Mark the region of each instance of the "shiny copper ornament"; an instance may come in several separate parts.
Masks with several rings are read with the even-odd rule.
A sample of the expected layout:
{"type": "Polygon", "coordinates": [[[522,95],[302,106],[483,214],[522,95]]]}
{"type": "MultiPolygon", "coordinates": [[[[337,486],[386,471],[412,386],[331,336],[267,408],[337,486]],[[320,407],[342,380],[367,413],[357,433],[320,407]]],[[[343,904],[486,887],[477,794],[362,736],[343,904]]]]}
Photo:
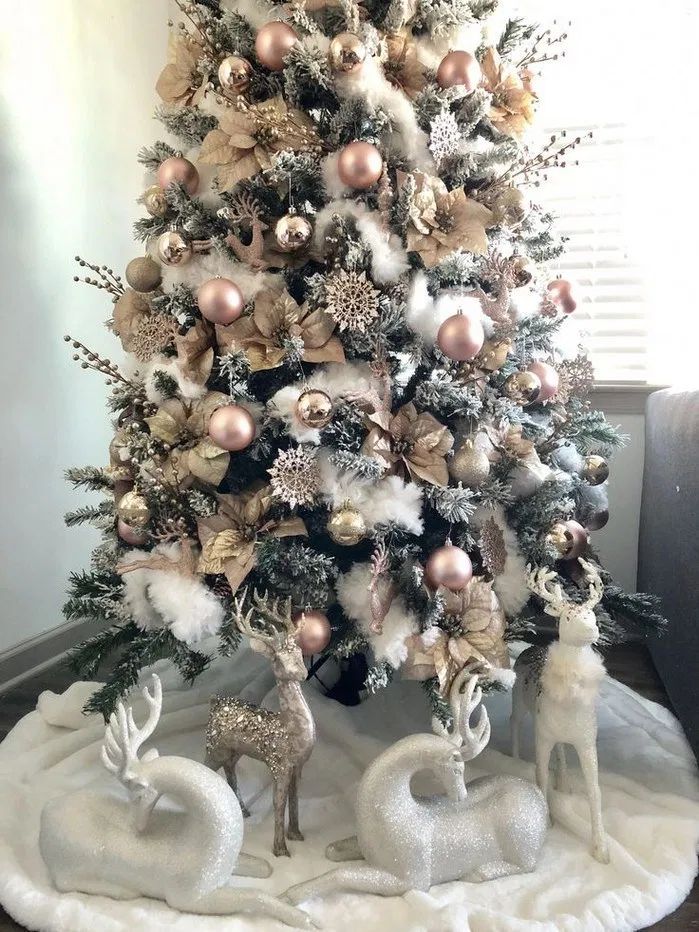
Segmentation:
{"type": "Polygon", "coordinates": [[[252,66],[248,60],[240,56],[232,55],[225,58],[219,66],[218,71],[219,82],[223,91],[233,95],[243,94],[249,87],[253,70],[252,66]]]}
{"type": "Polygon", "coordinates": [[[589,538],[588,531],[575,520],[567,520],[554,523],[546,535],[546,542],[554,548],[563,560],[577,560],[584,552],[588,544],[589,538]]]}
{"type": "Polygon", "coordinates": [[[230,404],[216,409],[209,419],[208,432],[210,439],[217,445],[228,452],[239,452],[251,444],[255,437],[256,429],[255,421],[249,411],[240,405],[230,404]]]}
{"type": "Polygon", "coordinates": [[[290,213],[280,218],[275,225],[274,234],[276,245],[282,252],[293,253],[301,250],[307,246],[312,239],[313,228],[309,220],[302,216],[290,213]]]}
{"type": "Polygon", "coordinates": [[[143,193],[142,200],[148,213],[152,216],[161,218],[165,216],[168,210],[168,206],[163,189],[158,185],[152,185],[143,193]]]}
{"type": "Polygon", "coordinates": [[[210,322],[226,326],[239,318],[245,306],[245,300],[239,287],[231,280],[221,277],[217,277],[204,282],[198,289],[196,298],[198,306],[203,317],[210,322]]]}
{"type": "Polygon", "coordinates": [[[162,274],[161,267],[149,256],[142,256],[131,260],[126,267],[125,276],[128,285],[137,292],[142,293],[148,293],[158,288],[162,280],[162,274]]]}
{"type": "Polygon", "coordinates": [[[296,403],[295,410],[295,416],[304,426],[314,429],[321,429],[331,422],[333,411],[333,404],[329,395],[318,389],[309,389],[301,393],[296,403]]]}
{"type": "Polygon", "coordinates": [[[366,522],[361,513],[347,501],[339,508],[334,510],[331,514],[326,527],[329,535],[334,542],[343,546],[353,546],[357,544],[366,536],[366,522]]]}
{"type": "Polygon", "coordinates": [[[343,32],[333,38],[330,43],[329,50],[329,56],[330,66],[333,71],[343,73],[354,73],[360,70],[367,56],[366,46],[358,36],[349,32],[343,32]]]}
{"type": "Polygon", "coordinates": [[[167,231],[158,238],[157,245],[157,250],[158,258],[166,265],[173,267],[185,265],[190,261],[193,255],[193,249],[189,241],[180,233],[176,231],[167,231]]]}
{"type": "Polygon", "coordinates": [[[255,52],[261,64],[273,71],[281,71],[284,67],[284,61],[291,49],[296,44],[298,37],[294,30],[286,23],[279,21],[275,21],[266,24],[258,30],[255,41],[255,52]]]}
{"type": "Polygon", "coordinates": [[[355,141],[345,146],[341,151],[338,160],[338,174],[343,184],[357,190],[365,190],[373,186],[380,179],[383,169],[383,160],[379,149],[370,143],[362,141],[355,141]]]}
{"type": "Polygon", "coordinates": [[[484,330],[480,318],[476,315],[464,313],[458,313],[446,319],[439,328],[437,336],[437,343],[441,351],[450,359],[462,362],[472,360],[482,348],[484,341],[484,330]]]}
{"type": "Polygon", "coordinates": [[[537,402],[542,402],[550,400],[557,394],[559,385],[559,377],[557,372],[554,367],[547,363],[539,360],[535,360],[527,367],[527,371],[532,373],[537,376],[541,384],[541,388],[536,399],[537,402]]]}
{"type": "Polygon", "coordinates": [[[116,506],[116,510],[118,517],[124,521],[129,526],[138,530],[144,528],[148,523],[151,517],[151,513],[146,500],[140,493],[132,490],[126,493],[118,502],[116,506]]]}
{"type": "Polygon", "coordinates": [[[588,455],[585,459],[582,472],[582,477],[592,486],[596,486],[602,484],[608,479],[610,470],[607,462],[602,456],[596,455],[588,455]]]}
{"type": "Polygon", "coordinates": [[[434,550],[428,558],[425,565],[425,581],[431,588],[436,589],[442,586],[452,591],[458,591],[464,588],[471,579],[473,574],[471,561],[467,553],[463,549],[448,543],[434,550]]]}
{"type": "Polygon", "coordinates": [[[471,488],[479,488],[487,479],[490,472],[490,462],[486,453],[476,445],[473,439],[467,438],[457,449],[452,457],[448,462],[449,475],[455,480],[471,488]]]}
{"type": "Polygon", "coordinates": [[[117,524],[117,533],[121,540],[132,546],[138,546],[142,545],[147,541],[148,535],[144,530],[132,527],[126,523],[123,519],[119,518],[117,524]]]}
{"type": "Polygon", "coordinates": [[[164,160],[157,169],[156,177],[158,185],[163,189],[174,183],[180,183],[191,197],[197,192],[199,185],[199,174],[194,164],[183,156],[173,156],[164,160]]]}
{"type": "Polygon", "coordinates": [[[525,406],[537,401],[541,388],[541,381],[532,371],[515,372],[506,379],[503,388],[505,394],[513,401],[521,405],[525,406]]]}
{"type": "Polygon", "coordinates": [[[440,87],[444,88],[456,86],[462,86],[468,91],[475,90],[482,78],[481,68],[475,56],[468,52],[460,50],[455,50],[448,53],[442,60],[437,70],[436,80],[440,87]]]}
{"type": "Polygon", "coordinates": [[[312,610],[307,610],[293,613],[292,620],[297,628],[296,639],[301,649],[302,654],[307,657],[321,653],[328,645],[331,638],[332,630],[327,616],[320,611],[312,610]]]}

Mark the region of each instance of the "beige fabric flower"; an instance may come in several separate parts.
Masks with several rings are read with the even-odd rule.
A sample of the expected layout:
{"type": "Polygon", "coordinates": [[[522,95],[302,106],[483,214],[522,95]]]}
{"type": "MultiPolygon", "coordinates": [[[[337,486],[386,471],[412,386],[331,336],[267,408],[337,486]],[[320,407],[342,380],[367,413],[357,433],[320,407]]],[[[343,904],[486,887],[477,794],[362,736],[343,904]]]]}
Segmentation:
{"type": "Polygon", "coordinates": [[[496,48],[490,46],[485,52],[481,61],[481,68],[484,79],[484,86],[493,96],[489,117],[494,126],[502,133],[518,138],[533,123],[535,114],[534,109],[536,97],[531,88],[530,75],[525,71],[524,81],[511,65],[503,62],[496,48]]]}
{"type": "Polygon", "coordinates": [[[204,49],[188,36],[171,36],[169,47],[169,62],[162,71],[156,84],[156,90],[164,103],[174,106],[198,105],[204,97],[209,75],[201,75],[197,69],[197,64],[204,56],[204,49]]]}
{"type": "Polygon", "coordinates": [[[391,472],[406,471],[410,477],[435,485],[448,486],[449,476],[445,457],[453,447],[454,439],[450,431],[429,413],[418,413],[413,403],[407,403],[394,415],[368,416],[373,425],[362,446],[362,453],[383,462],[391,472]]]}
{"type": "Polygon", "coordinates": [[[416,43],[407,35],[395,33],[385,36],[384,43],[386,57],[384,63],[384,72],[387,79],[395,86],[401,89],[408,96],[412,98],[416,96],[426,87],[425,67],[419,62],[416,43]]]}

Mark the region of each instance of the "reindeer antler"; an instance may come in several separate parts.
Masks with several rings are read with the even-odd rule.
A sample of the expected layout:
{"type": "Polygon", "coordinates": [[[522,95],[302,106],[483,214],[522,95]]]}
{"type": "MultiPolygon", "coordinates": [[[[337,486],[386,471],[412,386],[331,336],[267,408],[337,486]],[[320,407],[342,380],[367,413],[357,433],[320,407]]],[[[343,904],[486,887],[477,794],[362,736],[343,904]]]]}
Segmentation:
{"type": "Polygon", "coordinates": [[[604,584],[596,566],[590,562],[582,558],[577,558],[584,571],[586,579],[589,584],[589,597],[584,603],[585,607],[591,609],[600,602],[604,594],[604,584]]]}
{"type": "Polygon", "coordinates": [[[138,752],[143,743],[153,734],[160,717],[162,706],[162,685],[158,675],[152,674],[153,693],[146,687],[141,691],[149,711],[144,724],[139,728],[135,723],[131,706],[127,710],[120,701],[115,711],[111,714],[109,722],[105,730],[105,737],[101,752],[101,758],[104,766],[128,787],[137,778],[138,752]]]}
{"type": "Polygon", "coordinates": [[[269,645],[274,645],[282,638],[297,630],[292,618],[291,603],[291,598],[270,601],[266,593],[261,594],[255,589],[252,595],[252,605],[247,612],[242,611],[248,589],[244,589],[239,597],[234,598],[233,602],[234,610],[234,619],[239,630],[252,640],[257,640],[269,645]],[[253,617],[258,624],[253,625],[253,617]],[[279,605],[280,601],[282,605],[281,610],[279,605]]]}
{"type": "Polygon", "coordinates": [[[483,750],[490,740],[491,728],[486,708],[482,705],[475,725],[471,725],[471,716],[481,703],[483,698],[482,689],[479,684],[480,670],[472,665],[467,665],[457,674],[452,683],[449,695],[452,717],[451,729],[445,726],[434,716],[431,724],[435,732],[451,741],[455,746],[461,748],[461,755],[464,760],[472,760],[483,750]]]}
{"type": "Polygon", "coordinates": [[[218,214],[230,223],[241,225],[249,224],[251,232],[251,241],[245,245],[240,238],[232,232],[227,235],[225,241],[239,259],[255,270],[264,270],[268,264],[263,260],[264,246],[263,232],[267,229],[267,225],[262,221],[260,207],[252,195],[241,194],[229,207],[220,209],[218,214]]]}
{"type": "Polygon", "coordinates": [[[544,609],[547,613],[556,617],[560,615],[566,600],[559,582],[553,585],[553,580],[557,578],[557,571],[544,567],[539,567],[534,571],[529,564],[527,570],[527,582],[528,588],[543,600],[548,603],[544,609]]]}

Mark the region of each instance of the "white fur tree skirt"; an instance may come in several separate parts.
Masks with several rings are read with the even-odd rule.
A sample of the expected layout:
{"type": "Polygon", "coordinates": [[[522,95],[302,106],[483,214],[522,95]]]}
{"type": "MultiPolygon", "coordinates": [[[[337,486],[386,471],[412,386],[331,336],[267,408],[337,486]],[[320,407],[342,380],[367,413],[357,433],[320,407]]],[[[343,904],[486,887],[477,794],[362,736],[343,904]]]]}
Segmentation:
{"type": "MultiPolygon", "coordinates": [[[[577,932],[639,930],[674,910],[688,893],[697,869],[696,845],[699,838],[699,784],[692,754],[673,715],[608,678],[602,687],[599,741],[604,818],[610,845],[611,865],[601,866],[588,855],[588,809],[577,774],[573,773],[574,793],[554,796],[555,825],[550,831],[536,872],[481,884],[451,883],[395,899],[343,893],[305,906],[326,930],[401,930],[479,932],[577,932]]],[[[99,719],[85,719],[78,714],[89,686],[78,683],[60,697],[46,692],[33,712],[21,720],[0,746],[0,902],[15,919],[32,930],[59,932],[113,932],[138,929],[198,932],[284,928],[266,919],[193,916],[175,913],[162,903],[146,899],[119,901],[79,894],[59,894],[53,890],[38,850],[39,815],[47,799],[82,786],[114,786],[97,758],[104,729],[99,719]]],[[[388,743],[410,732],[430,729],[424,699],[418,684],[399,683],[356,708],[345,708],[307,687],[318,728],[318,741],[301,785],[301,826],[307,841],[290,843],[291,859],[274,859],[270,853],[273,825],[269,776],[259,764],[244,759],[239,766],[242,791],[253,813],[246,825],[245,850],[275,863],[270,880],[233,879],[232,884],[259,885],[273,894],[334,867],[323,857],[326,843],[353,833],[353,794],[363,769],[388,743]]],[[[265,660],[247,650],[233,661],[219,662],[188,690],[167,663],[155,665],[166,688],[162,718],[153,742],[163,754],[174,753],[201,759],[210,692],[229,690],[260,701],[271,686],[265,660]]],[[[473,775],[495,771],[533,778],[533,765],[510,760],[508,730],[509,696],[498,695],[487,700],[494,732],[490,747],[468,771],[473,775]]],[[[531,739],[524,749],[531,757],[531,739]]]]}

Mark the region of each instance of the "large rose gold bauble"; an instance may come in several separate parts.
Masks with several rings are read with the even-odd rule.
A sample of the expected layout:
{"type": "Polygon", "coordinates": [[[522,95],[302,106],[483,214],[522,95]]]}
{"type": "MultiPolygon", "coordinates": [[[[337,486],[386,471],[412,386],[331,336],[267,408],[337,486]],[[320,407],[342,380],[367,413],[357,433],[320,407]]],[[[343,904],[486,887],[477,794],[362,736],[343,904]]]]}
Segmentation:
{"type": "Polygon", "coordinates": [[[127,524],[123,519],[119,518],[117,524],[117,533],[121,540],[132,546],[139,546],[146,542],[148,535],[144,530],[135,528],[127,524]]]}
{"type": "Polygon", "coordinates": [[[347,145],[342,149],[338,161],[338,173],[342,183],[356,190],[365,190],[373,186],[380,179],[383,169],[383,161],[380,151],[372,144],[361,141],[356,141],[347,145]]]}
{"type": "Polygon", "coordinates": [[[159,167],[156,175],[157,183],[162,189],[166,189],[170,184],[177,183],[181,184],[190,196],[195,194],[199,186],[199,174],[194,164],[187,159],[180,156],[174,156],[164,160],[159,167]]]}
{"type": "Polygon", "coordinates": [[[166,265],[173,267],[185,265],[190,261],[193,255],[193,250],[191,245],[188,240],[177,231],[167,231],[160,236],[157,242],[157,250],[158,258],[166,265]]]}
{"type": "Polygon", "coordinates": [[[331,422],[333,411],[333,404],[329,395],[319,389],[309,389],[301,393],[296,403],[295,410],[295,416],[304,426],[314,429],[321,429],[331,422]]]}
{"type": "Polygon", "coordinates": [[[231,280],[221,277],[216,277],[205,282],[198,288],[196,300],[202,315],[205,319],[215,324],[228,325],[240,317],[245,304],[243,295],[239,287],[231,280]]]}
{"type": "Polygon", "coordinates": [[[445,320],[440,326],[437,336],[437,342],[440,349],[446,356],[455,361],[470,361],[478,354],[484,343],[484,330],[480,319],[474,315],[462,313],[453,315],[445,320]]]}
{"type": "Polygon", "coordinates": [[[436,78],[439,85],[443,88],[457,86],[462,86],[468,91],[474,90],[481,81],[482,75],[480,66],[474,55],[465,51],[456,50],[448,53],[442,60],[438,68],[436,78]]]}
{"type": "Polygon", "coordinates": [[[555,306],[560,308],[564,313],[569,314],[575,311],[577,303],[573,295],[573,288],[572,283],[564,279],[555,279],[547,285],[548,296],[555,306]]]}
{"type": "Polygon", "coordinates": [[[123,495],[116,505],[117,516],[133,528],[138,529],[144,528],[148,523],[151,517],[151,513],[146,500],[140,493],[132,490],[123,495]]]}
{"type": "Polygon", "coordinates": [[[287,214],[279,219],[275,226],[274,233],[276,245],[282,252],[291,253],[299,251],[308,245],[313,235],[313,228],[311,224],[306,218],[296,214],[287,214]]]}
{"type": "Polygon", "coordinates": [[[448,462],[449,475],[458,482],[462,483],[471,488],[478,488],[486,481],[490,472],[490,461],[485,451],[476,446],[473,439],[467,438],[457,449],[452,457],[448,462]]]}
{"type": "Polygon", "coordinates": [[[360,70],[366,58],[367,52],[366,46],[358,36],[349,32],[343,32],[333,38],[330,43],[329,50],[329,57],[331,69],[336,72],[345,73],[354,73],[360,70]]]}
{"type": "Polygon", "coordinates": [[[154,290],[160,285],[162,278],[162,274],[161,267],[149,256],[142,256],[131,260],[126,267],[125,276],[128,285],[136,291],[140,293],[148,293],[154,290]]]}
{"type": "Polygon", "coordinates": [[[588,455],[585,459],[582,471],[582,475],[589,485],[594,486],[600,485],[608,479],[609,475],[609,466],[606,460],[602,457],[598,455],[588,455]]]}
{"type": "Polygon", "coordinates": [[[316,610],[305,610],[307,611],[293,613],[292,619],[297,628],[296,639],[304,656],[311,656],[322,652],[328,646],[332,633],[330,623],[326,615],[316,610]]]}
{"type": "Polygon", "coordinates": [[[223,91],[235,94],[241,94],[245,92],[249,86],[252,74],[252,66],[248,60],[239,56],[232,55],[225,58],[219,66],[218,71],[219,82],[223,91]]]}
{"type": "Polygon", "coordinates": [[[436,589],[442,586],[452,591],[459,591],[469,582],[473,574],[471,561],[467,553],[460,548],[450,544],[446,544],[432,552],[426,561],[425,570],[425,580],[430,587],[436,589]]]}
{"type": "Polygon", "coordinates": [[[168,205],[162,188],[158,185],[152,185],[143,193],[142,200],[146,209],[151,216],[158,217],[164,217],[168,210],[168,205]]]}
{"type": "Polygon", "coordinates": [[[234,404],[223,406],[215,410],[209,419],[208,432],[210,439],[221,448],[230,452],[237,452],[246,448],[254,439],[256,431],[255,422],[247,408],[234,404]]]}
{"type": "Polygon", "coordinates": [[[536,399],[537,402],[541,402],[548,401],[556,395],[559,385],[559,376],[555,369],[549,364],[539,360],[535,360],[528,366],[527,371],[533,373],[537,376],[541,384],[541,388],[536,399]]]}
{"type": "Polygon", "coordinates": [[[575,520],[567,520],[558,522],[553,525],[546,536],[547,542],[553,546],[563,560],[575,560],[583,554],[587,546],[589,538],[587,530],[575,520]]]}
{"type": "Polygon", "coordinates": [[[359,543],[364,537],[366,533],[366,522],[361,513],[350,503],[346,503],[332,512],[326,526],[329,535],[334,542],[342,546],[353,546],[359,543]]]}
{"type": "Polygon", "coordinates": [[[510,399],[519,404],[525,406],[538,400],[541,389],[541,383],[538,377],[535,373],[527,371],[513,373],[506,379],[503,388],[504,392],[510,399]]]}
{"type": "Polygon", "coordinates": [[[284,60],[291,49],[297,41],[297,34],[288,24],[278,21],[274,21],[262,26],[258,32],[255,41],[255,51],[259,60],[264,66],[273,71],[281,71],[284,67],[284,60]]]}

